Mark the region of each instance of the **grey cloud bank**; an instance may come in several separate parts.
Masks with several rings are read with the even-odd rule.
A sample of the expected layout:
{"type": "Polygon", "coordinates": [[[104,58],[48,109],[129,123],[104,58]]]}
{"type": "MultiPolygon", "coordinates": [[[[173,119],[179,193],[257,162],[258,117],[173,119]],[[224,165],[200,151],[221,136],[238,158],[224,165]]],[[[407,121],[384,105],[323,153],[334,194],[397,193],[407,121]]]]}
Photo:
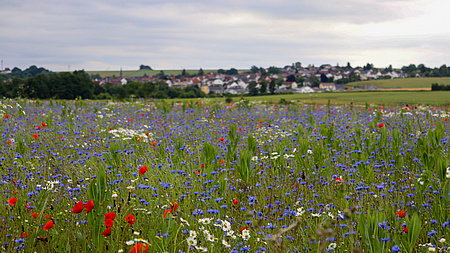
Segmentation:
{"type": "Polygon", "coordinates": [[[205,1],[201,0],[193,1],[37,1],[0,1],[0,56],[5,66],[25,68],[31,65],[41,66],[54,70],[80,69],[92,70],[135,69],[142,63],[159,69],[200,68],[248,68],[252,65],[263,66],[282,66],[298,61],[307,64],[339,63],[343,66],[348,61],[354,65],[363,65],[369,61],[379,67],[391,65],[398,67],[412,63],[434,67],[450,63],[450,29],[447,25],[450,20],[445,11],[450,5],[447,1],[397,1],[353,0],[331,1],[322,0],[312,1],[205,1]]]}

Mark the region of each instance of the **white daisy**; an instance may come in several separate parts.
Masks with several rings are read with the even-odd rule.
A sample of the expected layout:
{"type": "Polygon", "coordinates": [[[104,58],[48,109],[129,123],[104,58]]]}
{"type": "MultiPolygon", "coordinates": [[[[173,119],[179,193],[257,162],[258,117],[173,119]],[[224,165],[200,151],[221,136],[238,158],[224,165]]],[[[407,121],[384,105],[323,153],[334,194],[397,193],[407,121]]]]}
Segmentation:
{"type": "Polygon", "coordinates": [[[223,238],[222,243],[226,248],[230,248],[232,246],[224,239],[223,238]]]}
{"type": "Polygon", "coordinates": [[[197,235],[196,231],[190,230],[189,232],[189,236],[192,238],[196,238],[197,236],[197,235]]]}
{"type": "Polygon", "coordinates": [[[231,229],[231,225],[230,222],[226,221],[222,221],[222,228],[224,232],[226,232],[230,230],[231,229]]]}
{"type": "Polygon", "coordinates": [[[302,216],[303,215],[305,211],[303,207],[301,207],[297,209],[296,216],[302,216]]]}
{"type": "Polygon", "coordinates": [[[214,242],[215,240],[214,236],[210,234],[209,233],[206,237],[207,240],[211,242],[214,242]]]}
{"type": "Polygon", "coordinates": [[[337,244],[335,243],[331,243],[328,245],[328,249],[333,249],[334,250],[337,246],[337,244]]]}
{"type": "Polygon", "coordinates": [[[242,237],[244,240],[248,240],[250,238],[250,234],[249,230],[243,230],[242,233],[242,237]]]}
{"type": "Polygon", "coordinates": [[[203,224],[207,225],[211,223],[211,219],[209,218],[202,218],[204,219],[199,219],[199,222],[203,224]]]}
{"type": "Polygon", "coordinates": [[[207,248],[200,246],[195,246],[196,249],[201,252],[207,252],[208,251],[207,248]]]}
{"type": "Polygon", "coordinates": [[[189,237],[187,240],[188,246],[195,246],[197,244],[197,240],[195,238],[189,237]]]}

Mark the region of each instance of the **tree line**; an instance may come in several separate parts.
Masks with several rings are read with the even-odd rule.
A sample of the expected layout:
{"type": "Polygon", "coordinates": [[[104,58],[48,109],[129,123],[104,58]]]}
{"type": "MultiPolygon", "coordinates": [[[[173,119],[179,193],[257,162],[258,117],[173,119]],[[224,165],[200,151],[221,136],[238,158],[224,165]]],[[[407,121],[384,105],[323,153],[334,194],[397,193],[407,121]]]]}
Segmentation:
{"type": "Polygon", "coordinates": [[[445,85],[443,84],[441,85],[437,83],[432,83],[431,86],[431,90],[434,91],[450,91],[450,85],[445,85]]]}
{"type": "Polygon", "coordinates": [[[80,71],[56,73],[41,73],[31,77],[25,78],[15,78],[7,82],[2,82],[0,77],[0,97],[13,98],[20,97],[34,99],[73,99],[77,98],[86,99],[109,99],[114,98],[123,99],[131,97],[144,98],[157,98],[161,99],[168,98],[191,98],[204,97],[207,95],[196,85],[183,88],[170,88],[167,83],[162,80],[154,83],[152,82],[147,83],[133,82],[123,85],[113,85],[109,82],[102,86],[97,82],[93,82],[87,73],[83,70],[80,71]]]}

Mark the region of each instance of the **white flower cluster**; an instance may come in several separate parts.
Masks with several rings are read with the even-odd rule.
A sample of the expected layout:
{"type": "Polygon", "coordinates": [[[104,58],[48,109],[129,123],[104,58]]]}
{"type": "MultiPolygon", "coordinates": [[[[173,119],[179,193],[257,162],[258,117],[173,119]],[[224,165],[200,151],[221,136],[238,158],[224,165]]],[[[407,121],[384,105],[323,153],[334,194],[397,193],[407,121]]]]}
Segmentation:
{"type": "Polygon", "coordinates": [[[133,138],[137,138],[143,142],[148,142],[151,137],[152,139],[153,135],[152,133],[146,133],[137,131],[132,129],[120,128],[118,129],[113,129],[109,131],[107,132],[111,134],[112,134],[114,138],[118,138],[124,140],[129,140],[133,138]]]}

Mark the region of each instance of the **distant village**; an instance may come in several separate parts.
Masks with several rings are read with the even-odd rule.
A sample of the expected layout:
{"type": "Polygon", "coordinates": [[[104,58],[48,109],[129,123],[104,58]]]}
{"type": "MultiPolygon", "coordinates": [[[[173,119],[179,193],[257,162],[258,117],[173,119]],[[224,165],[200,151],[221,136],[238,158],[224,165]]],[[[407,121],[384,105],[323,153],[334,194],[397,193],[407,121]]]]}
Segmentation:
{"type": "MultiPolygon", "coordinates": [[[[198,85],[205,94],[239,94],[250,93],[251,82],[256,82],[256,89],[261,90],[264,82],[268,93],[270,83],[275,81],[275,86],[272,93],[284,93],[288,92],[297,93],[307,93],[333,91],[344,91],[352,89],[377,89],[377,87],[370,85],[345,89],[344,84],[352,81],[361,81],[375,79],[383,79],[404,78],[410,76],[402,70],[396,70],[388,69],[382,70],[373,68],[367,69],[366,67],[346,68],[325,64],[318,67],[311,66],[305,67],[286,66],[275,71],[270,71],[270,69],[259,68],[255,71],[240,72],[235,74],[230,74],[214,72],[189,77],[185,76],[165,76],[162,79],[161,75],[130,77],[122,77],[122,71],[119,77],[115,77],[93,78],[93,80],[101,85],[108,83],[115,85],[124,85],[130,82],[138,82],[142,83],[151,82],[157,82],[163,80],[172,88],[185,88],[192,85],[198,85]]],[[[417,73],[415,77],[421,77],[417,73]]]]}

